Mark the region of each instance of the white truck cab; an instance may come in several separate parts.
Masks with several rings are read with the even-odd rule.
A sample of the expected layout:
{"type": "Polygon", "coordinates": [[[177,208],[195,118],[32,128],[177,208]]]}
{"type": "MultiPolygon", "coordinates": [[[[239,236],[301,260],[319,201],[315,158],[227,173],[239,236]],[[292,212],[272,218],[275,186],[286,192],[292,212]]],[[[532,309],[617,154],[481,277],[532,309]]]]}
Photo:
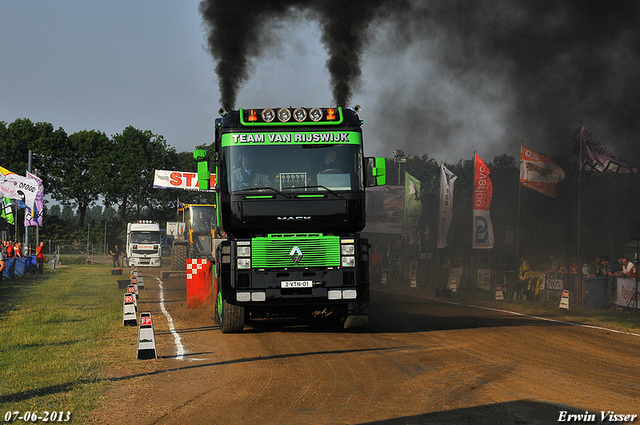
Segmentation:
{"type": "Polygon", "coordinates": [[[149,220],[139,220],[134,223],[128,223],[127,230],[126,255],[130,266],[136,266],[161,267],[162,263],[161,254],[161,234],[159,224],[149,220]]]}

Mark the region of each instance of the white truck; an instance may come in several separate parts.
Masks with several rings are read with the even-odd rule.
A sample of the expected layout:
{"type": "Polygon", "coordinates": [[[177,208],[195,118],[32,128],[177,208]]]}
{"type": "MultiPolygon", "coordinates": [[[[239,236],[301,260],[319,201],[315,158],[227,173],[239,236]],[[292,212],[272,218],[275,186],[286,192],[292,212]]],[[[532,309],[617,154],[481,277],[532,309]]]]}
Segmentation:
{"type": "Polygon", "coordinates": [[[161,234],[159,224],[149,220],[139,220],[134,223],[128,223],[127,230],[126,255],[130,266],[138,266],[161,267],[162,263],[161,254],[161,234]]]}

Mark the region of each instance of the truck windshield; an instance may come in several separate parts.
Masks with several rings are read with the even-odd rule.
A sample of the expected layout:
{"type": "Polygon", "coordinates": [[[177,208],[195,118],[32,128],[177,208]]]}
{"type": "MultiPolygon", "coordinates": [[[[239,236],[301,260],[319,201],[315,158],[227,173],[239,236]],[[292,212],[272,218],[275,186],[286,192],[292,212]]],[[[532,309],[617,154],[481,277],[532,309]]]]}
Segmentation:
{"type": "Polygon", "coordinates": [[[159,244],[161,241],[161,237],[159,232],[143,231],[138,231],[134,232],[131,232],[130,239],[131,243],[144,244],[159,244]]]}
{"type": "Polygon", "coordinates": [[[281,191],[301,190],[317,192],[328,191],[349,191],[362,190],[362,149],[360,145],[347,144],[320,145],[288,144],[286,145],[251,146],[231,146],[222,148],[222,158],[223,175],[227,176],[226,181],[222,181],[226,191],[233,192],[253,189],[272,188],[281,191]]]}

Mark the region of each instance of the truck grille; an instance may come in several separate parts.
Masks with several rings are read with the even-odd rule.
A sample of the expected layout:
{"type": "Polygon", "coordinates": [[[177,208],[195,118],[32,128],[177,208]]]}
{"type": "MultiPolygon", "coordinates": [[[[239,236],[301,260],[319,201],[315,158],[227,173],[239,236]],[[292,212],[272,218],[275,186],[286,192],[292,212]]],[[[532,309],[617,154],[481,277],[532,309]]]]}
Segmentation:
{"type": "Polygon", "coordinates": [[[265,237],[259,237],[252,240],[252,268],[297,268],[320,267],[338,267],[340,263],[340,238],[336,236],[324,236],[320,234],[276,234],[265,237]]]}

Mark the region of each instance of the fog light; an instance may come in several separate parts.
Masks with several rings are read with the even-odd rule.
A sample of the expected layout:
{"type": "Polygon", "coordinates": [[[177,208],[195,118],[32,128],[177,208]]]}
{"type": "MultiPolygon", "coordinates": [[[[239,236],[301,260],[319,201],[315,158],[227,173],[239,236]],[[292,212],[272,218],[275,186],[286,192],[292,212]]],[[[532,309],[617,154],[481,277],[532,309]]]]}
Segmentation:
{"type": "Polygon", "coordinates": [[[305,120],[307,116],[307,113],[305,109],[303,108],[298,108],[296,109],[295,109],[293,114],[294,118],[297,122],[301,122],[305,120]]]}
{"type": "Polygon", "coordinates": [[[337,300],[342,299],[342,291],[338,290],[329,290],[327,293],[328,299],[331,300],[337,300]]]}
{"type": "Polygon", "coordinates": [[[251,301],[251,293],[247,292],[237,292],[236,297],[237,301],[240,302],[247,302],[251,301]]]}
{"type": "Polygon", "coordinates": [[[346,257],[342,257],[341,262],[342,260],[342,267],[355,267],[355,257],[353,256],[344,256],[346,257]]]}
{"type": "Polygon", "coordinates": [[[238,258],[237,261],[237,268],[240,269],[250,269],[251,267],[251,262],[250,258],[238,258]]]}
{"type": "Polygon", "coordinates": [[[277,114],[278,115],[278,119],[282,122],[288,122],[291,118],[291,113],[289,109],[283,108],[279,110],[277,114]]]}
{"type": "Polygon", "coordinates": [[[314,108],[309,112],[309,116],[312,121],[317,122],[321,120],[323,116],[323,113],[321,109],[319,108],[314,108]]]}
{"type": "Polygon", "coordinates": [[[345,299],[356,299],[357,297],[357,291],[355,290],[344,290],[342,293],[342,297],[345,299]]]}
{"type": "Polygon", "coordinates": [[[276,115],[275,114],[274,110],[270,108],[266,108],[268,109],[264,109],[261,114],[263,120],[268,123],[272,122],[275,118],[276,115]]]}
{"type": "Polygon", "coordinates": [[[264,292],[255,292],[251,293],[251,301],[258,302],[264,302],[266,299],[266,293],[264,292]]]}

